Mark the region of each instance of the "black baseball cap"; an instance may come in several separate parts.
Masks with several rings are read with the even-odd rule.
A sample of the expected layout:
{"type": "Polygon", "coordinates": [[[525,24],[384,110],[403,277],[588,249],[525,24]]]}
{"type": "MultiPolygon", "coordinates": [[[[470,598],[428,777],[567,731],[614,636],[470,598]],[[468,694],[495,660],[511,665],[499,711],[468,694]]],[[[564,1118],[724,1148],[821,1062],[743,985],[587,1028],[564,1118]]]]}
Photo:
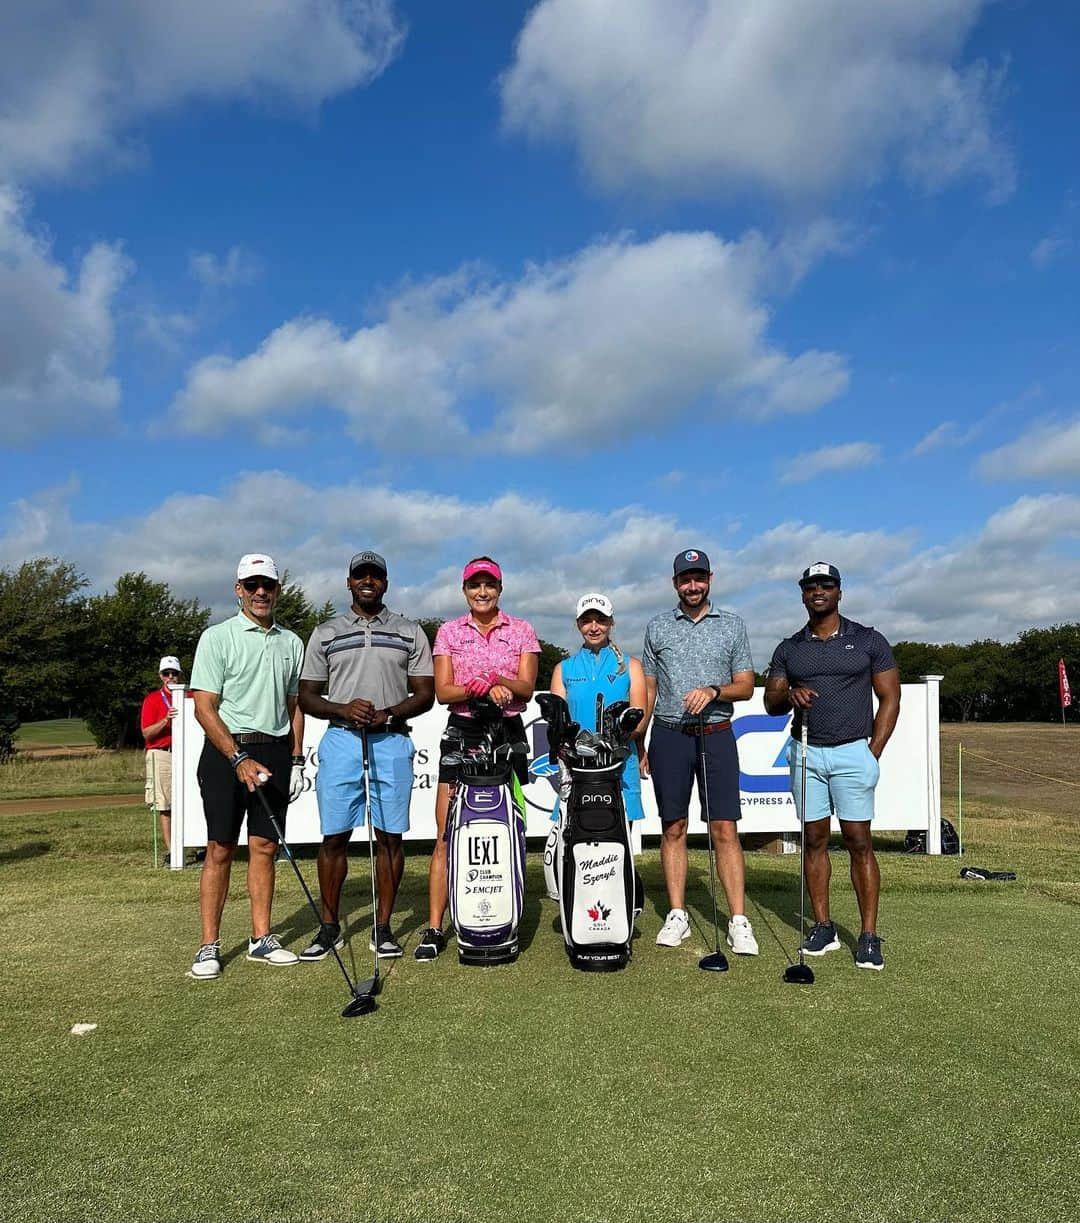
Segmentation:
{"type": "Polygon", "coordinates": [[[838,586],[841,585],[841,578],[840,571],[833,565],[823,562],[815,562],[804,570],[799,581],[800,587],[822,578],[834,580],[838,586]]]}
{"type": "Polygon", "coordinates": [[[710,562],[706,552],[690,549],[676,555],[673,564],[673,575],[678,576],[686,571],[699,570],[707,573],[712,571],[710,562]]]}

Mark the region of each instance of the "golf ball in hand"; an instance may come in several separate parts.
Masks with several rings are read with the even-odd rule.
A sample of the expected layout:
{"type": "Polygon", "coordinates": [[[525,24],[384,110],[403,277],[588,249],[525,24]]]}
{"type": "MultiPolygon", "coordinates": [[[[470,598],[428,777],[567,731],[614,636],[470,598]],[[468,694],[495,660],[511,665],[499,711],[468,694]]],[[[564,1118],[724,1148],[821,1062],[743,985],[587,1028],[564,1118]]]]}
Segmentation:
{"type": "Polygon", "coordinates": [[[257,773],[257,778],[260,783],[266,783],[269,779],[269,774],[264,772],[257,773]]]}

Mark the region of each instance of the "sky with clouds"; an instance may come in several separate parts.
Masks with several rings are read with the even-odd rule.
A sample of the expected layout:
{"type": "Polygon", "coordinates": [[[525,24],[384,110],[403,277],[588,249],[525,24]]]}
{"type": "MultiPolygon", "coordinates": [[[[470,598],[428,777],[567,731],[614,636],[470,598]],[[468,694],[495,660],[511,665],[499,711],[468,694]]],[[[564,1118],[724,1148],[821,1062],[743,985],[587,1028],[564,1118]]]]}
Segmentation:
{"type": "Polygon", "coordinates": [[[550,0],[480,4],[453,0],[237,0],[149,6],[140,0],[18,0],[0,16],[0,566],[47,554],[73,561],[98,589],[137,569],[225,612],[237,555],[265,548],[317,599],[342,600],[348,555],[370,546],[389,558],[392,605],[417,615],[457,614],[463,561],[486,552],[504,564],[506,609],[530,617],[544,637],[571,645],[575,598],[598,587],[614,599],[622,644],[637,650],[648,615],[671,604],[670,558],[683,547],[709,551],[716,599],[746,617],[758,666],[801,619],[795,580],[804,564],[824,558],[844,572],[846,612],[897,639],[965,641],[1080,618],[1080,236],[1078,8],[1032,0],[814,0],[550,0]]]}

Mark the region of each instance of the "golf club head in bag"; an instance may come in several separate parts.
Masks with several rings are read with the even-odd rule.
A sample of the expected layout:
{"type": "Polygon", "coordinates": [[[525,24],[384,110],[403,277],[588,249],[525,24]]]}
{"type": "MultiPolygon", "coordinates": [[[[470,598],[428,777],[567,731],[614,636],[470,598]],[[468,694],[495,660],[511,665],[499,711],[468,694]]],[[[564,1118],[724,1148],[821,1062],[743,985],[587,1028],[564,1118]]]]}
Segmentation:
{"type": "Polygon", "coordinates": [[[568,730],[571,724],[568,706],[563,697],[550,693],[540,693],[537,697],[537,702],[547,726],[547,735],[550,760],[557,760],[568,739],[568,730]]]}

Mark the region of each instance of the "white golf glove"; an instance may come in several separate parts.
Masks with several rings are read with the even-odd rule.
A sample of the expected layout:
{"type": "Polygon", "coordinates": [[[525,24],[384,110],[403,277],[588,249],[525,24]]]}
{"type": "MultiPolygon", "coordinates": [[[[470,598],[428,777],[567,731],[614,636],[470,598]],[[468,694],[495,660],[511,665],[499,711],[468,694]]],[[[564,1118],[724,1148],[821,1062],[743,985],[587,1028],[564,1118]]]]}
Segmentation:
{"type": "Polygon", "coordinates": [[[295,802],[303,792],[305,787],[304,771],[305,757],[292,757],[292,764],[289,791],[289,803],[295,802]]]}

